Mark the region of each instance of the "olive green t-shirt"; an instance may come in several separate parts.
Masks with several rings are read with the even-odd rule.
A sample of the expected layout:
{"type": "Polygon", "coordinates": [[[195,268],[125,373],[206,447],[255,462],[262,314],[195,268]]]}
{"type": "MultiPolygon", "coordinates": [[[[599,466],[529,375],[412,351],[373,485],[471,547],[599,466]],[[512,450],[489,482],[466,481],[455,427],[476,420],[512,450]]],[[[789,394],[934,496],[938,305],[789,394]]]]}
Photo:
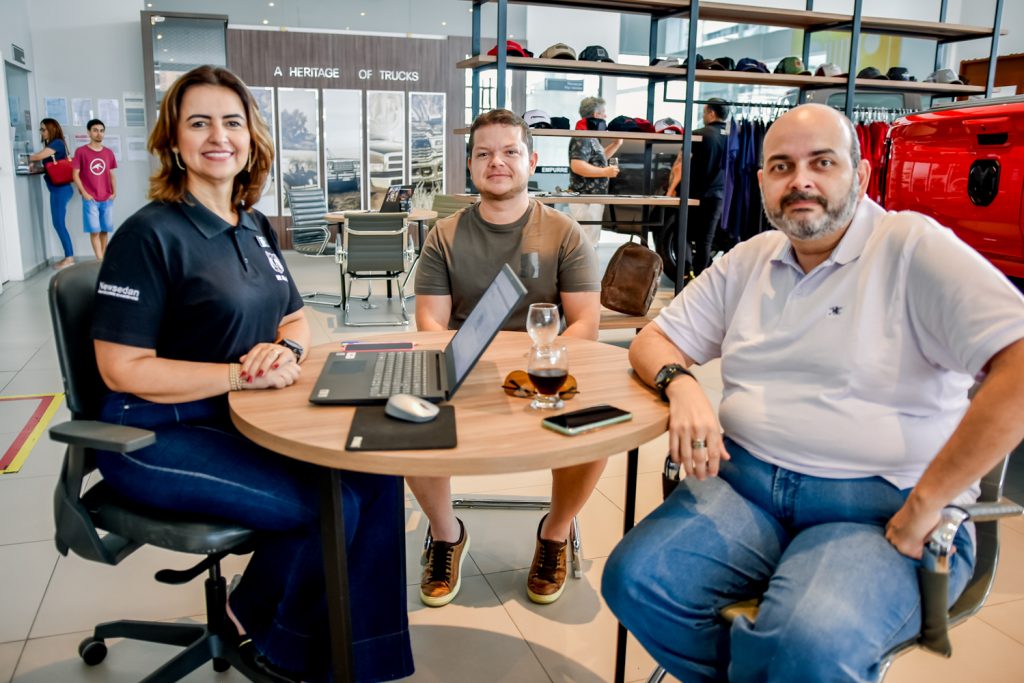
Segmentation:
{"type": "Polygon", "coordinates": [[[437,222],[425,239],[417,267],[415,286],[416,295],[452,295],[452,309],[448,328],[458,329],[502,266],[506,262],[519,277],[528,291],[504,326],[505,330],[524,330],[527,313],[530,303],[545,302],[560,303],[559,292],[600,292],[600,275],[596,252],[583,236],[579,224],[569,216],[531,199],[529,208],[520,219],[510,224],[496,225],[483,220],[479,212],[479,204],[475,204],[437,222]]]}

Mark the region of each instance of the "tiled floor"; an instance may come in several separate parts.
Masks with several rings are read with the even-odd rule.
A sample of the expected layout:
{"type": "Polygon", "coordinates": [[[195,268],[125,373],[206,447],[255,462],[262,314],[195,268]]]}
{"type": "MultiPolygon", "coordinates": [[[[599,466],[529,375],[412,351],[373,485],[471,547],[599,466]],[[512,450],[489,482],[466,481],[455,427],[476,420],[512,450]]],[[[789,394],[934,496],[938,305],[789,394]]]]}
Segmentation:
{"type": "MultiPolygon", "coordinates": [[[[411,582],[408,600],[417,670],[411,681],[533,683],[553,682],[598,683],[613,678],[615,620],[598,595],[601,575],[606,557],[621,535],[625,476],[624,455],[613,458],[581,517],[586,557],[584,579],[571,582],[561,601],[543,608],[527,601],[523,585],[539,514],[501,511],[466,511],[464,517],[474,537],[462,592],[453,604],[438,610],[421,607],[411,582]]],[[[115,568],[57,555],[53,545],[50,497],[63,453],[59,446],[43,438],[18,474],[0,476],[0,682],[137,681],[173,653],[171,648],[128,641],[112,642],[106,662],[91,670],[77,658],[77,644],[96,622],[114,618],[181,620],[202,618],[202,590],[199,582],[173,587],[155,583],[151,577],[158,568],[188,566],[191,558],[148,548],[139,551],[115,568]]],[[[915,652],[897,661],[887,680],[893,683],[944,681],[995,681],[1024,680],[1024,519],[1004,524],[1002,563],[994,592],[980,615],[953,632],[955,655],[949,661],[915,652]]],[[[61,391],[46,302],[47,272],[25,283],[9,282],[0,296],[0,396],[61,391]]],[[[537,495],[546,494],[550,477],[545,471],[495,477],[464,477],[453,482],[456,491],[537,495]]],[[[642,447],[637,516],[646,515],[660,500],[659,468],[666,447],[663,439],[642,447]]],[[[338,291],[329,263],[292,256],[287,261],[303,287],[338,291]]],[[[334,308],[308,308],[317,344],[352,337],[351,329],[342,326],[334,308]]],[[[407,504],[407,545],[410,582],[417,581],[419,548],[427,522],[411,497],[407,504]]],[[[643,681],[654,666],[651,658],[631,640],[627,680],[643,681]]],[[[4,450],[23,423],[17,409],[0,404],[0,450],[4,450]]],[[[242,681],[236,673],[216,674],[206,666],[186,680],[229,682],[242,681]]],[[[700,369],[705,385],[720,386],[715,366],[700,369]]],[[[366,312],[354,305],[353,315],[380,316],[392,313],[386,308],[366,312]]],[[[245,558],[233,558],[224,569],[230,574],[242,568],[245,558]]],[[[1007,488],[1024,492],[1024,476],[1016,476],[1007,488]]],[[[63,406],[54,421],[68,419],[63,406]]],[[[604,260],[612,251],[602,242],[604,260]]],[[[605,340],[626,341],[627,334],[605,340]]],[[[361,329],[365,332],[400,328],[361,329]]]]}

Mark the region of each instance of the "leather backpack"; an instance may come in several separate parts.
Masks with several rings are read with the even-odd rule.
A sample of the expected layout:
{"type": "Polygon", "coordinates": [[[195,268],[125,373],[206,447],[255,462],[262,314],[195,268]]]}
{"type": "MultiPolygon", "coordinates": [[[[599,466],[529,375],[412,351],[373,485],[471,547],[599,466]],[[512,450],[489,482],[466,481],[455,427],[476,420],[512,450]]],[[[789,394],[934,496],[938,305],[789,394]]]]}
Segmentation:
{"type": "Polygon", "coordinates": [[[663,266],[661,257],[650,249],[639,244],[630,242],[620,246],[613,255],[603,276],[600,300],[602,305],[612,310],[634,316],[642,316],[647,313],[655,297],[663,266]]]}

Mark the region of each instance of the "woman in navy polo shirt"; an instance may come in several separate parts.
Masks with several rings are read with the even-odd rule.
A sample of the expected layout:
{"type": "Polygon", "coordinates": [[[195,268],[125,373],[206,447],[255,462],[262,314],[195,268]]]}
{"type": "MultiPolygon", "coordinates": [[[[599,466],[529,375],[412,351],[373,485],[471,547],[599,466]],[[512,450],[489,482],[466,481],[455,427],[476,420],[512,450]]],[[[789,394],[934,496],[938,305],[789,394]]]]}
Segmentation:
{"type": "MultiPolygon", "coordinates": [[[[151,429],[157,433],[157,444],[128,455],[101,454],[97,463],[106,481],[123,495],[158,508],[215,515],[261,531],[255,553],[228,602],[241,638],[251,639],[253,662],[290,680],[327,680],[329,651],[317,484],[311,467],[263,449],[242,436],[229,421],[227,391],[280,389],[296,382],[310,334],[300,298],[266,217],[253,210],[272,167],[273,150],[268,131],[246,86],[227,69],[203,66],[186,73],[168,90],[147,146],[161,163],[149,186],[152,202],[130,217],[111,240],[99,277],[93,334],[100,372],[111,391],[102,409],[103,420],[151,429]]],[[[400,478],[346,472],[343,495],[348,550],[356,677],[361,681],[384,681],[412,674],[405,594],[403,492],[400,478]]]]}

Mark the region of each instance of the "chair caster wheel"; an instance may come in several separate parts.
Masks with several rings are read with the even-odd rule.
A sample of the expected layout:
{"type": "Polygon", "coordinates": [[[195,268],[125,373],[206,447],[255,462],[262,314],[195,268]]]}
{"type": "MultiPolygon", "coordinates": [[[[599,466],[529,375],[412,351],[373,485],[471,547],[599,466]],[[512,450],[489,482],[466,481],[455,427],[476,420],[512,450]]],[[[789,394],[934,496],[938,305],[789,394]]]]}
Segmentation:
{"type": "Polygon", "coordinates": [[[89,666],[93,666],[97,665],[103,661],[107,654],[107,648],[103,640],[89,636],[80,642],[78,652],[83,661],[89,666]]]}
{"type": "Polygon", "coordinates": [[[215,672],[222,673],[228,671],[231,667],[229,661],[225,659],[221,658],[213,658],[213,668],[215,672]]]}

